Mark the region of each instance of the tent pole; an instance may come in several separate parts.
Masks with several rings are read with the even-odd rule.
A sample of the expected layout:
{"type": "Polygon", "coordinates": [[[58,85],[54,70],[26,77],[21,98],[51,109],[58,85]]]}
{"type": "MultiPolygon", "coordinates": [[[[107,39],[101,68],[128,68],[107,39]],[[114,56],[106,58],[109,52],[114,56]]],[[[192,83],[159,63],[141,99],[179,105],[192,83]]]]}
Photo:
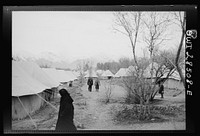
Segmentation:
{"type": "Polygon", "coordinates": [[[17,97],[22,106],[29,117],[36,128],[37,130],[37,125],[33,120],[28,112],[20,99],[19,96],[17,97]]]}
{"type": "Polygon", "coordinates": [[[38,94],[35,94],[39,97],[51,106],[58,112],[58,109],[53,105],[47,101],[38,94]]]}

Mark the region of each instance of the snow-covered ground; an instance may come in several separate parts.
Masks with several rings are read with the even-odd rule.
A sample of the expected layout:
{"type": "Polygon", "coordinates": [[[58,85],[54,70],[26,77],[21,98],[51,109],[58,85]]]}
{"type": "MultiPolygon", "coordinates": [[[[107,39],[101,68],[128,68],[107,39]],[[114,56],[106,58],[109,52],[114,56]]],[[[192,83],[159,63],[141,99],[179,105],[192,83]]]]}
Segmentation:
{"type": "MultiPolygon", "coordinates": [[[[125,90],[121,87],[117,85],[113,85],[112,89],[111,97],[112,101],[106,104],[101,101],[105,98],[105,93],[106,91],[105,86],[108,86],[108,82],[104,80],[103,82],[101,79],[101,84],[99,92],[96,92],[94,86],[92,92],[88,92],[86,83],[82,86],[75,83],[73,88],[69,88],[65,86],[68,90],[74,100],[74,122],[78,130],[136,130],[186,130],[186,124],[184,120],[180,121],[175,120],[175,121],[154,122],[150,123],[145,123],[123,124],[116,124],[113,120],[113,116],[111,112],[113,106],[116,107],[122,104],[125,94],[125,90]]],[[[35,114],[33,118],[36,122],[38,126],[38,130],[54,130],[57,119],[58,113],[52,108],[48,104],[48,106],[42,109],[35,114]]],[[[159,105],[181,104],[185,105],[185,97],[184,93],[174,97],[167,92],[162,100],[159,95],[156,95],[155,99],[161,100],[158,104],[159,105]]],[[[24,130],[29,129],[33,130],[34,128],[29,118],[19,121],[13,121],[12,125],[14,130],[24,130]]],[[[59,109],[59,97],[57,97],[52,103],[59,109]]]]}

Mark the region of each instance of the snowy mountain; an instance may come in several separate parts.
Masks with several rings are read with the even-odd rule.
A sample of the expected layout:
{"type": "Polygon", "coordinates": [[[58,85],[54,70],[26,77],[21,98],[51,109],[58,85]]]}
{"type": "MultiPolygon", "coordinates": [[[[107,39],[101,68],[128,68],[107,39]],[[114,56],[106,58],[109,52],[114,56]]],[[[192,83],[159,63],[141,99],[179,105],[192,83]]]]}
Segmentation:
{"type": "Polygon", "coordinates": [[[40,67],[46,67],[61,68],[65,69],[68,68],[69,64],[65,58],[54,53],[50,52],[42,52],[38,54],[34,54],[27,51],[21,51],[16,53],[16,52],[12,54],[13,59],[16,60],[21,61],[19,60],[30,61],[36,62],[40,67]]]}
{"type": "Polygon", "coordinates": [[[63,56],[57,54],[52,52],[42,52],[38,54],[34,54],[27,51],[22,51],[15,53],[13,52],[12,56],[14,60],[20,60],[31,61],[35,62],[41,67],[51,67],[56,68],[67,69],[68,68],[73,70],[77,69],[78,64],[79,65],[81,65],[85,62],[88,62],[92,64],[93,68],[95,68],[97,63],[101,62],[112,61],[112,60],[105,56],[97,55],[89,58],[83,59],[78,59],[70,63],[69,64],[69,60],[63,56]]]}
{"type": "Polygon", "coordinates": [[[16,52],[12,52],[12,56],[14,60],[21,60],[34,61],[37,59],[36,55],[30,52],[26,51],[20,51],[16,52]]]}

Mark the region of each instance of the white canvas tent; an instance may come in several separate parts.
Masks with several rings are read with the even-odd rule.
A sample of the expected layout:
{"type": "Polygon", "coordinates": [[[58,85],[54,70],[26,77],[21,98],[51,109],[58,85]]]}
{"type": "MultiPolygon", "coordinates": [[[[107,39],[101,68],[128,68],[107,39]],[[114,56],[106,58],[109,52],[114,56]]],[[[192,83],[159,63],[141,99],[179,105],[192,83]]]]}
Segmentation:
{"type": "Polygon", "coordinates": [[[97,70],[96,73],[97,75],[102,76],[102,75],[104,71],[102,70],[97,70]]]}
{"type": "Polygon", "coordinates": [[[42,68],[43,71],[50,77],[57,82],[60,83],[61,79],[61,77],[59,75],[58,71],[54,68],[42,68]]]}
{"type": "Polygon", "coordinates": [[[126,70],[126,75],[128,76],[132,76],[133,73],[136,72],[137,66],[129,66],[126,70]]]}
{"type": "MultiPolygon", "coordinates": [[[[44,91],[45,89],[49,89],[51,88],[47,85],[53,86],[50,84],[45,85],[39,81],[45,81],[43,80],[38,80],[35,78],[33,78],[34,70],[33,71],[30,67],[29,72],[26,71],[27,66],[23,61],[23,65],[21,62],[12,61],[12,119],[21,119],[27,116],[29,116],[35,126],[36,126],[34,121],[32,120],[31,115],[33,113],[41,107],[45,102],[49,103],[45,100],[46,93],[42,91],[44,91]],[[31,70],[31,73],[28,73],[30,72],[31,70]]],[[[30,65],[28,66],[33,66],[31,65],[30,65]]]]}
{"type": "Polygon", "coordinates": [[[106,70],[106,72],[105,70],[101,76],[104,77],[113,77],[114,75],[113,74],[110,70],[106,70]]]}
{"type": "Polygon", "coordinates": [[[127,69],[125,68],[120,68],[118,72],[113,76],[116,77],[127,77],[128,76],[127,73],[127,69]]]}
{"type": "Polygon", "coordinates": [[[73,73],[72,71],[65,71],[68,76],[71,82],[72,81],[78,79],[73,73]]]}
{"type": "Polygon", "coordinates": [[[57,70],[53,68],[43,68],[43,69],[49,76],[55,80],[60,83],[64,82],[68,82],[73,80],[77,78],[73,75],[72,74],[71,72],[68,72],[64,70],[57,70]]]}
{"type": "Polygon", "coordinates": [[[60,82],[67,82],[75,80],[74,79],[74,78],[67,74],[68,73],[64,70],[56,70],[58,74],[58,75],[60,78],[60,82]]]}
{"type": "Polygon", "coordinates": [[[12,65],[12,96],[18,96],[29,95],[39,93],[48,88],[49,88],[49,87],[41,83],[37,80],[33,78],[23,69],[21,64],[18,62],[14,62],[13,60],[12,65]]]}
{"type": "MultiPolygon", "coordinates": [[[[150,78],[151,78],[151,74],[152,64],[151,62],[144,71],[143,75],[145,76],[143,77],[150,78]]],[[[157,77],[156,76],[156,71],[158,70],[159,66],[156,62],[153,62],[153,78],[157,77]]]]}
{"type": "Polygon", "coordinates": [[[22,61],[18,62],[21,67],[33,78],[37,80],[41,83],[49,87],[49,88],[56,87],[60,84],[59,83],[55,81],[42,70],[36,63],[32,62],[25,61],[22,61]]]}
{"type": "MultiPolygon", "coordinates": [[[[178,89],[183,90],[184,88],[183,82],[181,82],[181,79],[178,72],[176,71],[174,71],[174,73],[168,77],[168,78],[164,83],[164,87],[171,89],[178,89]]],[[[169,71],[166,71],[162,77],[162,78],[166,78],[169,71]]],[[[184,70],[183,73],[184,75],[184,70]]]]}

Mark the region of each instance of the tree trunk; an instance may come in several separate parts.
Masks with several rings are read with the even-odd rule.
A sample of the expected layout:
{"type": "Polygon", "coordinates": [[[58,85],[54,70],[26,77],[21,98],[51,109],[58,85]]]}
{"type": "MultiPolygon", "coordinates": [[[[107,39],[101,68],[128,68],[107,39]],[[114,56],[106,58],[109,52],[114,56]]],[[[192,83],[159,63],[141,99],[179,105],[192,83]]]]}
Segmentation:
{"type": "Polygon", "coordinates": [[[182,34],[181,39],[177,53],[176,60],[175,59],[175,64],[177,68],[177,70],[180,76],[182,82],[183,82],[185,88],[185,79],[179,66],[178,62],[180,54],[183,44],[183,42],[185,34],[185,25],[186,21],[185,16],[186,18],[186,12],[184,12],[183,21],[183,22],[180,20],[181,25],[182,29],[182,34]]]}
{"type": "Polygon", "coordinates": [[[179,63],[178,62],[181,50],[183,43],[185,32],[185,30],[183,30],[182,33],[182,35],[181,39],[177,53],[175,64],[177,68],[177,70],[181,78],[182,83],[183,82],[185,88],[185,79],[179,66],[179,63]]]}

